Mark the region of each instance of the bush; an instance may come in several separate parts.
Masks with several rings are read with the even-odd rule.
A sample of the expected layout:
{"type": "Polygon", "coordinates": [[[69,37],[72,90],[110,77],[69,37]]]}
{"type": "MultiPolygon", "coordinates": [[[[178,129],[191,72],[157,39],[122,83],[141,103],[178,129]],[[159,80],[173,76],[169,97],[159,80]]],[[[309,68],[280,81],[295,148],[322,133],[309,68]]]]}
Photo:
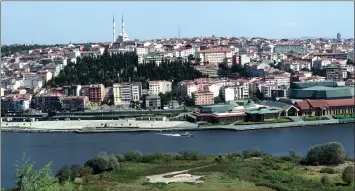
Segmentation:
{"type": "Polygon", "coordinates": [[[327,175],[323,175],[321,179],[321,183],[324,185],[329,185],[330,184],[330,180],[328,176],[327,175]]]}
{"type": "Polygon", "coordinates": [[[333,168],[325,167],[326,168],[322,168],[320,171],[320,173],[333,174],[335,174],[335,170],[333,168]]]}
{"type": "Polygon", "coordinates": [[[342,164],[345,160],[345,152],[343,147],[340,143],[334,142],[326,144],[314,146],[309,149],[305,158],[305,163],[311,165],[333,165],[342,164]]]}
{"type": "Polygon", "coordinates": [[[96,157],[92,159],[91,159],[86,162],[84,166],[92,168],[94,174],[98,174],[103,172],[108,171],[110,170],[109,161],[107,157],[96,157]]]}
{"type": "Polygon", "coordinates": [[[55,177],[57,178],[60,183],[63,183],[67,181],[73,181],[76,179],[74,178],[86,176],[92,174],[92,169],[88,167],[84,167],[79,165],[73,165],[71,166],[65,166],[58,171],[55,177]]]}
{"type": "Polygon", "coordinates": [[[70,166],[65,166],[59,170],[55,176],[61,184],[62,183],[66,181],[70,180],[74,177],[71,177],[73,173],[72,172],[70,168],[68,167],[70,166]]]}
{"type": "Polygon", "coordinates": [[[264,155],[265,154],[258,149],[256,148],[252,149],[248,149],[243,151],[242,154],[245,158],[258,157],[260,157],[264,155]]]}
{"type": "Polygon", "coordinates": [[[118,170],[120,166],[120,165],[116,157],[114,156],[109,156],[107,157],[108,163],[108,170],[118,170]]]}
{"type": "Polygon", "coordinates": [[[201,155],[200,155],[198,151],[181,151],[183,152],[178,152],[180,153],[176,156],[176,160],[199,160],[205,157],[201,155]]]}
{"type": "Polygon", "coordinates": [[[124,156],[122,154],[118,154],[117,156],[116,154],[116,158],[118,162],[124,162],[125,160],[124,156]]]}
{"type": "Polygon", "coordinates": [[[349,185],[354,182],[354,166],[348,166],[343,170],[342,175],[342,179],[345,183],[349,185]]]}
{"type": "Polygon", "coordinates": [[[83,166],[79,168],[78,171],[77,177],[83,177],[93,174],[93,169],[89,167],[87,167],[83,166]]]}
{"type": "Polygon", "coordinates": [[[142,157],[142,153],[138,151],[131,151],[124,154],[124,159],[127,161],[140,161],[141,157],[142,157]]]}

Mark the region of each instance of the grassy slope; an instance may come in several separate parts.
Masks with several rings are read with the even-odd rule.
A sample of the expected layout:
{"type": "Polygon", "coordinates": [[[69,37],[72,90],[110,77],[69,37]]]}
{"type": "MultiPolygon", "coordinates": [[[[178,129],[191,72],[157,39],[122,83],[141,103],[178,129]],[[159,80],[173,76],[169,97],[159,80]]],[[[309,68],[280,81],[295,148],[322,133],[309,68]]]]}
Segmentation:
{"type": "Polygon", "coordinates": [[[157,162],[148,164],[127,162],[122,164],[121,170],[117,172],[108,172],[103,174],[87,177],[87,183],[82,184],[82,190],[94,191],[105,190],[114,190],[141,191],[145,190],[158,191],[166,190],[183,191],[213,191],[217,190],[230,191],[262,191],[279,190],[300,191],[304,190],[311,191],[347,191],[353,190],[353,187],[344,185],[341,180],[341,169],[347,165],[334,167],[337,173],[330,175],[331,185],[324,186],[320,182],[322,175],[319,171],[322,167],[313,167],[296,165],[296,161],[291,161],[283,159],[279,157],[268,157],[252,159],[236,158],[223,158],[221,162],[215,162],[214,157],[210,157],[199,161],[183,161],[157,162]],[[144,176],[188,169],[201,166],[213,164],[202,169],[191,170],[189,173],[197,175],[202,175],[205,182],[201,184],[173,183],[169,184],[157,183],[156,184],[148,183],[148,179],[144,176]]]}

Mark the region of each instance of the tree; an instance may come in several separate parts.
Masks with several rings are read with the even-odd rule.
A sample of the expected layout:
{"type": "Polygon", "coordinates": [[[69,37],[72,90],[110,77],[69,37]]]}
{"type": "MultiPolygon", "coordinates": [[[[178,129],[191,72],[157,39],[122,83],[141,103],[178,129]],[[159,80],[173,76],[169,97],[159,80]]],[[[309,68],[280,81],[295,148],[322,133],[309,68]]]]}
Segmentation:
{"type": "Polygon", "coordinates": [[[264,94],[259,90],[261,89],[257,88],[255,94],[255,96],[258,98],[256,99],[263,100],[265,99],[264,94]]]}
{"type": "Polygon", "coordinates": [[[331,142],[331,143],[320,145],[316,145],[310,148],[308,151],[305,159],[307,164],[314,165],[335,165],[342,164],[345,160],[345,152],[343,146],[339,143],[335,142],[331,142]]]}
{"type": "Polygon", "coordinates": [[[354,166],[348,166],[343,170],[342,175],[342,179],[345,183],[349,185],[354,182],[354,166]]]}
{"type": "Polygon", "coordinates": [[[37,171],[33,171],[33,164],[28,157],[27,159],[25,154],[23,154],[23,155],[20,161],[19,161],[15,164],[16,184],[17,188],[21,190],[30,190],[28,191],[35,190],[53,190],[53,189],[56,185],[57,187],[55,178],[52,175],[51,167],[51,163],[46,164],[43,168],[37,171]]]}
{"type": "Polygon", "coordinates": [[[168,103],[168,102],[172,100],[172,93],[170,92],[165,92],[167,93],[162,94],[164,93],[159,93],[159,97],[161,98],[161,103],[162,107],[168,103]]]}
{"type": "Polygon", "coordinates": [[[195,59],[194,55],[190,54],[188,57],[188,61],[195,60],[195,59]]]}
{"type": "Polygon", "coordinates": [[[301,69],[301,71],[304,71],[309,72],[310,71],[309,68],[304,67],[304,68],[301,69]]]}
{"type": "Polygon", "coordinates": [[[236,73],[243,74],[244,73],[244,69],[242,65],[238,64],[234,64],[233,66],[232,64],[231,71],[232,73],[236,73]]]}

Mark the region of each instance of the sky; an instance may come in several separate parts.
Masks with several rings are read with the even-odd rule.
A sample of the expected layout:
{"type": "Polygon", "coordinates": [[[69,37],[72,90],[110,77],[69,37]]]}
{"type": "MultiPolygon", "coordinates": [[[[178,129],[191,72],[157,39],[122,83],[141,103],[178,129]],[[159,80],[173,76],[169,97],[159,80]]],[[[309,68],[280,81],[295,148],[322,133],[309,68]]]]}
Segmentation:
{"type": "Polygon", "coordinates": [[[105,42],[112,41],[112,19],[115,14],[116,28],[116,37],[121,31],[121,16],[124,15],[125,29],[131,39],[146,40],[156,38],[167,38],[178,37],[179,25],[181,37],[217,36],[240,37],[291,38],[306,37],[335,37],[338,32],[345,38],[354,38],[354,2],[235,2],[228,1],[222,2],[201,1],[189,2],[184,1],[178,2],[114,2],[110,1],[102,2],[49,2],[8,2],[1,3],[1,44],[22,44],[26,43],[47,44],[77,42],[105,42]]]}

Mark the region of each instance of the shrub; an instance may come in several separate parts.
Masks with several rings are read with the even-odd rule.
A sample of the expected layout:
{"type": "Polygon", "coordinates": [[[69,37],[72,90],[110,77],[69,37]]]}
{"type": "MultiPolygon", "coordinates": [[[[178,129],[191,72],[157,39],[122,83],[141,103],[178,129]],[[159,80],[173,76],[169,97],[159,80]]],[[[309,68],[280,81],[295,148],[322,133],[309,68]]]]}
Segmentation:
{"type": "Polygon", "coordinates": [[[79,168],[78,171],[77,177],[84,177],[92,174],[93,173],[93,169],[89,167],[88,167],[83,166],[79,168]]]}
{"type": "Polygon", "coordinates": [[[124,159],[127,161],[139,161],[142,156],[142,153],[138,151],[131,151],[124,154],[124,159]]]}
{"type": "Polygon", "coordinates": [[[203,158],[203,156],[198,153],[200,152],[196,151],[181,151],[183,152],[179,152],[179,157],[176,157],[177,160],[198,160],[203,158]]]}
{"type": "Polygon", "coordinates": [[[118,170],[120,166],[120,165],[116,157],[114,156],[109,156],[107,157],[108,163],[108,170],[118,170]]]}
{"type": "Polygon", "coordinates": [[[326,144],[313,146],[309,149],[305,158],[305,163],[311,165],[335,165],[343,163],[345,159],[345,154],[343,146],[340,143],[334,142],[326,144]]]}
{"type": "Polygon", "coordinates": [[[96,174],[97,174],[110,170],[109,165],[109,163],[108,158],[104,157],[95,157],[95,158],[88,160],[85,164],[85,166],[89,167],[93,169],[93,173],[96,174]]]}
{"type": "Polygon", "coordinates": [[[124,156],[122,154],[118,154],[117,156],[116,154],[116,158],[118,162],[124,162],[125,160],[124,156]]]}
{"type": "Polygon", "coordinates": [[[245,158],[256,157],[260,157],[264,155],[265,154],[258,149],[256,148],[252,149],[248,149],[243,151],[242,154],[245,158]]]}
{"type": "Polygon", "coordinates": [[[320,171],[320,173],[333,174],[335,174],[335,170],[333,168],[325,167],[326,168],[322,168],[320,171]]]}
{"type": "Polygon", "coordinates": [[[342,179],[346,184],[350,184],[354,182],[354,166],[348,166],[343,170],[342,175],[342,179]]]}
{"type": "Polygon", "coordinates": [[[324,185],[329,185],[330,184],[330,180],[328,176],[327,175],[323,175],[321,179],[321,183],[324,185]]]}
{"type": "Polygon", "coordinates": [[[68,167],[70,166],[65,166],[59,170],[55,176],[61,184],[62,183],[66,181],[70,180],[74,177],[72,177],[73,174],[70,168],[68,167]]]}

